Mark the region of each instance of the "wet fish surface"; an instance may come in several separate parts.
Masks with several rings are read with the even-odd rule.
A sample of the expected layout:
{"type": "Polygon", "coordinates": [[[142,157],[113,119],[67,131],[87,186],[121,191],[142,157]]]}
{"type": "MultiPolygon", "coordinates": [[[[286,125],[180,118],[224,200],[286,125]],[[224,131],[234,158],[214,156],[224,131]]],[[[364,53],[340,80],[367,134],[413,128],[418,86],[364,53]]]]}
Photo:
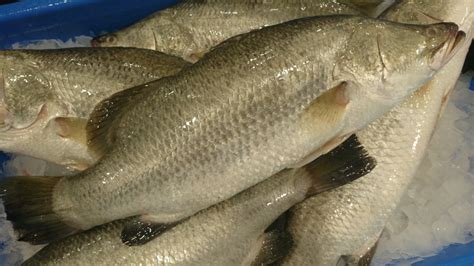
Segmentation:
{"type": "Polygon", "coordinates": [[[283,169],[304,165],[335,147],[354,132],[381,116],[429,79],[449,58],[458,33],[456,25],[447,23],[424,26],[399,24],[354,16],[328,16],[297,20],[235,37],[217,47],[196,64],[186,68],[177,75],[121,92],[102,102],[95,110],[87,127],[90,146],[101,159],[92,167],[72,178],[50,177],[17,177],[2,182],[3,197],[8,220],[12,221],[22,240],[41,243],[101,224],[130,216],[141,215],[144,221],[163,224],[176,222],[251,187],[283,169]]]}
{"type": "Polygon", "coordinates": [[[277,217],[291,206],[307,197],[347,183],[371,171],[376,163],[359,144],[356,138],[352,137],[328,154],[321,157],[302,168],[285,170],[228,200],[200,212],[172,228],[147,244],[131,247],[122,243],[120,236],[127,223],[126,220],[113,222],[67,238],[51,244],[27,261],[24,265],[127,265],[136,264],[151,265],[265,265],[274,261],[284,254],[292,242],[285,232],[276,227],[265,230],[277,217]]]}
{"type": "MultiPolygon", "coordinates": [[[[292,211],[288,229],[294,240],[294,245],[288,256],[280,263],[284,265],[335,265],[339,263],[346,265],[352,260],[359,261],[368,250],[373,255],[379,237],[387,222],[413,177],[422,159],[450,91],[457,82],[470,42],[468,40],[457,52],[451,61],[426,85],[409,97],[406,101],[366,128],[357,133],[359,140],[376,159],[379,164],[372,172],[348,185],[311,198],[296,206],[292,211]]],[[[382,18],[401,22],[425,24],[441,21],[452,21],[460,24],[467,32],[471,26],[466,14],[471,13],[468,8],[471,1],[439,1],[400,1],[386,11],[382,18]]],[[[366,261],[361,261],[363,266],[370,264],[370,258],[366,261]]]]}
{"type": "Polygon", "coordinates": [[[0,133],[0,150],[28,155],[75,168],[83,168],[96,160],[88,153],[85,141],[85,124],[94,107],[102,100],[121,90],[177,73],[188,63],[179,58],[144,49],[124,48],[75,48],[71,49],[47,50],[9,50],[0,52],[1,72],[3,83],[1,87],[0,114],[2,131],[0,133]],[[36,145],[38,139],[42,139],[42,145],[36,145]]]}
{"type": "Polygon", "coordinates": [[[93,40],[92,45],[105,47],[116,46],[135,47],[151,49],[178,56],[190,61],[195,61],[216,45],[231,37],[264,27],[303,17],[340,14],[347,14],[358,15],[363,13],[348,1],[322,0],[315,1],[303,0],[281,0],[271,1],[259,0],[255,1],[245,0],[188,0],[167,9],[160,11],[129,27],[118,32],[101,36],[93,40]]]}

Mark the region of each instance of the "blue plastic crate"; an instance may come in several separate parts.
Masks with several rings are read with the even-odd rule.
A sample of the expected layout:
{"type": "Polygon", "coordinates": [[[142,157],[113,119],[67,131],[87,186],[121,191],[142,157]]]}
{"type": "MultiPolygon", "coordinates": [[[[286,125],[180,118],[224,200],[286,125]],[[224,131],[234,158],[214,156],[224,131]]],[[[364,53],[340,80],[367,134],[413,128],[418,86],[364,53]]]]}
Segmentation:
{"type": "Polygon", "coordinates": [[[83,35],[94,36],[104,32],[116,30],[129,25],[141,18],[152,13],[157,10],[162,9],[179,1],[176,0],[136,0],[132,1],[118,0],[22,0],[11,3],[0,5],[0,43],[2,48],[9,48],[14,43],[32,40],[49,39],[57,39],[66,40],[73,37],[83,35]]]}
{"type": "MultiPolygon", "coordinates": [[[[0,47],[4,49],[10,49],[12,44],[45,39],[59,39],[64,41],[80,35],[95,36],[120,29],[156,11],[167,7],[178,2],[180,0],[137,0],[133,1],[117,0],[100,0],[96,1],[86,0],[20,0],[12,3],[0,5],[0,47]]],[[[453,244],[435,256],[423,259],[413,265],[451,265],[455,266],[462,265],[474,265],[474,242],[465,245],[453,244]]],[[[11,157],[0,152],[0,166],[11,157]]],[[[471,89],[474,89],[474,79],[471,83],[471,89]]]]}

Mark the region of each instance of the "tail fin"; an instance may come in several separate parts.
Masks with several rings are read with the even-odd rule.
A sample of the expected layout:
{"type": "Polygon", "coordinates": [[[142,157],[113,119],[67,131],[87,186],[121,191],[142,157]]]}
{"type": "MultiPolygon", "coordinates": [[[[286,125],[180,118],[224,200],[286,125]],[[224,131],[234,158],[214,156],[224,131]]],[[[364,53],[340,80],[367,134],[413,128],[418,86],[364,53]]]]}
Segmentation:
{"type": "Polygon", "coordinates": [[[33,244],[44,244],[71,234],[78,230],[63,222],[61,217],[54,213],[52,203],[52,196],[54,188],[62,177],[12,177],[0,182],[0,187],[1,195],[7,216],[7,219],[11,221],[15,230],[19,235],[19,240],[29,242],[33,244]]]}
{"type": "Polygon", "coordinates": [[[368,155],[367,151],[365,149],[360,143],[354,134],[343,143],[330,152],[318,158],[302,168],[313,178],[314,182],[312,187],[308,190],[308,197],[325,191],[334,188],[344,185],[369,173],[375,168],[376,162],[374,158],[368,155]]]}

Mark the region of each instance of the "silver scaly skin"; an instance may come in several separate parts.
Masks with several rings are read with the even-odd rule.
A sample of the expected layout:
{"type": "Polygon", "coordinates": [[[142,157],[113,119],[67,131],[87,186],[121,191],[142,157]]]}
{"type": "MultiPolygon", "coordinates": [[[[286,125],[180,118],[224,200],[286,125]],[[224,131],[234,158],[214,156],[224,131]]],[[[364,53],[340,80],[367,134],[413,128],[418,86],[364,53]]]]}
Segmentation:
{"type": "Polygon", "coordinates": [[[259,248],[257,241],[267,227],[282,213],[293,205],[304,199],[307,189],[296,187],[294,175],[282,174],[268,180],[228,200],[201,212],[180,224],[172,228],[159,237],[144,245],[131,247],[124,244],[120,237],[124,222],[115,222],[65,239],[59,242],[51,244],[28,261],[25,265],[87,265],[91,263],[98,265],[129,265],[133,264],[156,265],[241,265],[247,256],[258,252],[252,251],[253,247],[259,248]]]}
{"type": "Polygon", "coordinates": [[[92,42],[93,46],[109,47],[113,46],[136,47],[151,49],[178,56],[190,61],[195,61],[215,46],[230,37],[264,27],[303,17],[323,15],[346,14],[358,15],[362,13],[347,1],[323,0],[275,0],[269,1],[257,0],[186,0],[177,5],[155,13],[147,18],[127,28],[115,33],[105,35],[97,38],[92,42]]]}
{"type": "MultiPolygon", "coordinates": [[[[468,40],[452,59],[429,83],[409,97],[405,102],[357,134],[362,145],[376,158],[378,165],[370,174],[343,187],[313,197],[294,207],[289,225],[289,230],[294,240],[294,246],[288,257],[283,261],[282,265],[335,265],[342,255],[362,256],[375,243],[410,182],[418,166],[422,159],[450,90],[455,86],[470,44],[468,40]]],[[[463,23],[462,28],[468,32],[471,24],[469,17],[463,14],[472,14],[471,0],[461,1],[413,1],[401,1],[385,13],[382,18],[401,22],[425,24],[440,20],[450,21],[455,18],[454,22],[463,23]]]]}
{"type": "Polygon", "coordinates": [[[273,260],[280,255],[274,253],[281,249],[274,244],[285,244],[274,240],[285,239],[277,236],[284,233],[279,230],[264,232],[267,227],[282,213],[308,196],[342,185],[363,175],[373,169],[375,163],[352,137],[336,152],[332,152],[323,159],[319,159],[302,168],[285,170],[230,199],[202,211],[172,228],[150,242],[140,246],[131,247],[124,244],[119,236],[127,220],[113,222],[67,238],[51,244],[27,261],[24,265],[190,265],[250,265],[253,261],[259,264],[273,260]]]}
{"type": "Polygon", "coordinates": [[[329,16],[297,20],[238,36],[220,45],[197,63],[186,68],[177,75],[122,92],[101,103],[91,116],[92,120],[88,126],[91,147],[105,156],[92,167],[72,178],[17,178],[3,183],[5,207],[8,219],[33,242],[44,242],[44,238],[65,236],[66,232],[54,233],[60,223],[72,232],[130,216],[143,215],[145,220],[161,223],[175,222],[239,193],[285,168],[298,166],[333,148],[348,136],[381,116],[426,82],[448,58],[457,34],[457,26],[447,23],[427,26],[405,25],[354,16],[329,16]],[[16,195],[28,191],[24,188],[42,181],[45,188],[38,194],[16,195]],[[34,197],[48,198],[40,201],[34,197]]]}
{"type": "Polygon", "coordinates": [[[188,63],[179,58],[144,49],[122,48],[76,48],[72,49],[46,50],[16,50],[0,51],[0,62],[2,66],[0,72],[3,83],[1,85],[0,114],[0,149],[7,152],[24,154],[75,168],[81,168],[94,162],[94,158],[88,153],[86,144],[70,135],[85,135],[85,128],[67,128],[67,121],[62,118],[87,119],[95,106],[102,100],[121,90],[177,73],[188,63]],[[43,145],[35,145],[40,139],[43,145]]]}

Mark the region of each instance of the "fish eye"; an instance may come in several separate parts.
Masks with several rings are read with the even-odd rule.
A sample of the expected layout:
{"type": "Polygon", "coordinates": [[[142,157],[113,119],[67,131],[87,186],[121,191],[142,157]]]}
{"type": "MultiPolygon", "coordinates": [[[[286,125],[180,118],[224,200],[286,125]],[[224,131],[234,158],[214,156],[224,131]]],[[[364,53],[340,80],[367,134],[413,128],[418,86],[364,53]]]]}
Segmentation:
{"type": "Polygon", "coordinates": [[[104,41],[108,43],[113,43],[117,41],[117,37],[115,35],[111,34],[111,35],[104,36],[104,38],[105,36],[104,41]]]}

